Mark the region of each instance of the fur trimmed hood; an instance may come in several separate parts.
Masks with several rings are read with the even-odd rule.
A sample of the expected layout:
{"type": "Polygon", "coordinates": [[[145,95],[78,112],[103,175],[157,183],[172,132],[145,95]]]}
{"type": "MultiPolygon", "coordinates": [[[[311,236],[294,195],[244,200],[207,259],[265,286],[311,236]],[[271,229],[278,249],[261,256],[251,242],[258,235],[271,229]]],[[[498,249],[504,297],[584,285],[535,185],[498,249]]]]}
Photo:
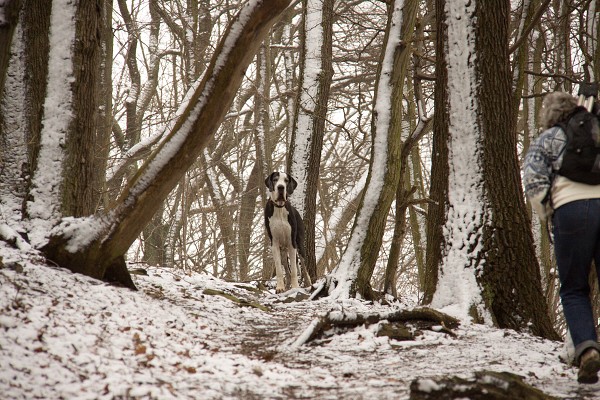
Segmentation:
{"type": "Polygon", "coordinates": [[[540,122],[541,126],[544,130],[553,126],[567,117],[577,105],[577,99],[569,93],[563,92],[554,92],[545,96],[542,107],[542,110],[540,116],[540,122]]]}

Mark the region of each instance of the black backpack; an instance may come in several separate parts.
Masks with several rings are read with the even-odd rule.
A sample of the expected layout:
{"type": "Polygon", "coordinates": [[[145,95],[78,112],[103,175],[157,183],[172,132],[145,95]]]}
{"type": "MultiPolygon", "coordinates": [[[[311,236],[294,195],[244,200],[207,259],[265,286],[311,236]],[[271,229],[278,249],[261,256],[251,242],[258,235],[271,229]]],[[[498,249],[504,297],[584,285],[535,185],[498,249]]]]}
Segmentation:
{"type": "Polygon", "coordinates": [[[579,106],[572,112],[566,120],[556,125],[561,127],[566,134],[567,138],[567,143],[564,152],[563,160],[560,168],[557,173],[573,181],[594,185],[600,184],[600,126],[598,118],[595,114],[588,112],[585,107],[579,106]]]}

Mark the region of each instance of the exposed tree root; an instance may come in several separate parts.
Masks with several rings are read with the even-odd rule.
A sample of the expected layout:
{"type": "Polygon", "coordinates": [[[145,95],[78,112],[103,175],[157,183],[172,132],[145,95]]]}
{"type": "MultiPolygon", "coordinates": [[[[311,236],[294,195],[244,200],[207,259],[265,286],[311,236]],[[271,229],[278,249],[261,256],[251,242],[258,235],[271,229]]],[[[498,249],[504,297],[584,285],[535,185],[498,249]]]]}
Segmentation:
{"type": "Polygon", "coordinates": [[[403,310],[387,313],[362,314],[354,312],[346,313],[342,311],[330,311],[323,316],[316,318],[300,336],[293,345],[297,347],[322,337],[325,332],[333,328],[349,329],[363,325],[370,325],[384,321],[380,326],[378,336],[388,336],[397,340],[414,340],[414,330],[405,325],[409,323],[419,329],[429,329],[454,335],[451,330],[459,326],[459,321],[453,317],[430,308],[423,307],[411,310],[403,310]]]}

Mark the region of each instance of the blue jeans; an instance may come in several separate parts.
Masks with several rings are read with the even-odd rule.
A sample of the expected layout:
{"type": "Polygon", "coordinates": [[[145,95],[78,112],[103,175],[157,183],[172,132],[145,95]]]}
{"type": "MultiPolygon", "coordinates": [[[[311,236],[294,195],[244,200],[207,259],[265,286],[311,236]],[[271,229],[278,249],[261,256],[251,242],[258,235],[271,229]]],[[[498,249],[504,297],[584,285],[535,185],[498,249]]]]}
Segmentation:
{"type": "Polygon", "coordinates": [[[590,295],[589,277],[592,261],[595,261],[596,271],[600,278],[600,199],[590,199],[571,202],[561,206],[555,210],[553,217],[554,246],[561,286],[560,295],[564,314],[575,348],[575,354],[577,362],[584,351],[591,347],[600,349],[593,316],[590,295]]]}

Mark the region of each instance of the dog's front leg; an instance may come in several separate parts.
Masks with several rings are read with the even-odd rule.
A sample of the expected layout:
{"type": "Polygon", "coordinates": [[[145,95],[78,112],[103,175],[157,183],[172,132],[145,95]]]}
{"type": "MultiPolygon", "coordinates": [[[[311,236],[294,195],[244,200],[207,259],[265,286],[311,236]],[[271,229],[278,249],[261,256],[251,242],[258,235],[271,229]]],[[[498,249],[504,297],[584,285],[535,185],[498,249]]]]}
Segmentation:
{"type": "Polygon", "coordinates": [[[281,253],[280,248],[278,244],[272,244],[272,253],[275,265],[276,277],[277,282],[276,287],[276,293],[281,293],[285,291],[284,273],[283,268],[281,261],[281,253]]]}
{"type": "Polygon", "coordinates": [[[288,249],[288,254],[290,262],[291,285],[291,288],[299,288],[298,279],[297,256],[297,250],[294,248],[290,246],[289,251],[288,249]]]}

